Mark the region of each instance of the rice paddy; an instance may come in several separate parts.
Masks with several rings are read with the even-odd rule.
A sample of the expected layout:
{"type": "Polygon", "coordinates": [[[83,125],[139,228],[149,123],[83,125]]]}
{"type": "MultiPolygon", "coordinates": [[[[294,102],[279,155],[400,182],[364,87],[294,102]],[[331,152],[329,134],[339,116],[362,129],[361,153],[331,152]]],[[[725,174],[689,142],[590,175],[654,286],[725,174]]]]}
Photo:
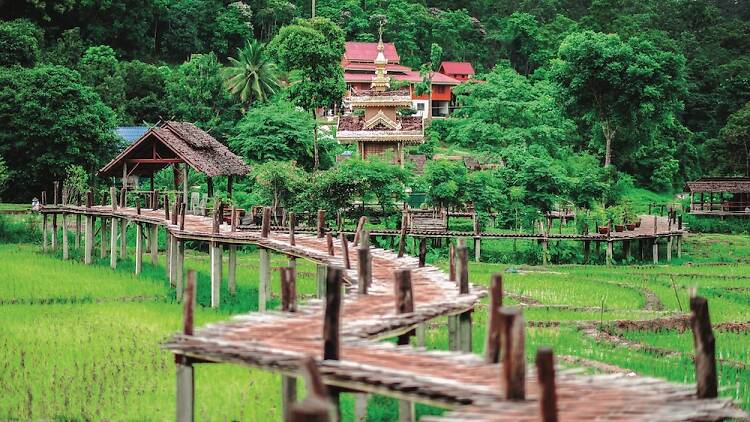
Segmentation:
{"type": "MultiPolygon", "coordinates": [[[[174,420],[174,365],[172,355],[162,350],[160,344],[180,327],[181,311],[162,266],[145,265],[143,275],[135,277],[131,260],[120,261],[117,270],[110,270],[107,259],[92,266],[83,266],[74,250],[72,261],[64,261],[54,254],[42,254],[37,244],[0,244],[0,378],[0,420],[174,420]]],[[[479,263],[470,265],[470,281],[487,286],[491,273],[504,273],[505,303],[523,307],[527,322],[527,353],[530,359],[540,345],[552,345],[562,365],[584,366],[589,371],[606,371],[599,364],[614,365],[614,370],[684,382],[694,382],[691,333],[659,322],[685,316],[691,288],[708,298],[716,335],[721,395],[734,398],[740,406],[750,410],[750,331],[750,267],[742,258],[721,266],[711,262],[704,237],[694,236],[686,249],[703,257],[690,264],[690,255],[681,264],[656,266],[591,266],[569,265],[537,267],[479,263]],[[617,321],[657,320],[638,329],[619,329],[617,321]]],[[[280,421],[280,375],[231,365],[203,365],[196,372],[198,420],[280,421]]],[[[237,293],[233,296],[224,285],[220,312],[208,308],[208,256],[201,251],[189,251],[185,266],[199,270],[197,325],[225,319],[232,314],[257,310],[258,259],[253,247],[240,250],[237,293]]],[[[397,419],[397,401],[375,396],[368,406],[368,421],[391,421],[397,419]]],[[[426,348],[447,349],[446,319],[437,319],[426,326],[426,348]]],[[[315,294],[314,265],[300,260],[298,290],[304,298],[315,294]]],[[[485,302],[474,313],[473,352],[483,353],[486,310],[485,302]]],[[[344,420],[353,420],[353,399],[344,394],[342,413],[344,420]]],[[[271,307],[278,304],[278,273],[274,271],[271,307]]],[[[745,246],[746,237],[722,236],[720,241],[745,246]]],[[[417,414],[438,413],[442,410],[419,405],[417,414]]],[[[274,254],[273,267],[284,265],[285,257],[274,254]]]]}

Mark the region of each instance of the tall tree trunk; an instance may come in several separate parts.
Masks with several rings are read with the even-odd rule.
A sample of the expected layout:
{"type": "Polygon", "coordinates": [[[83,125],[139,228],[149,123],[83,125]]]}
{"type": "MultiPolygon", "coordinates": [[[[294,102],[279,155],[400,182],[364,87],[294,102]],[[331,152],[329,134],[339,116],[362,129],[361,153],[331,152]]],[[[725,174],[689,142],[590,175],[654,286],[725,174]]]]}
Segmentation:
{"type": "Polygon", "coordinates": [[[317,170],[319,166],[319,161],[318,138],[318,131],[317,118],[316,113],[314,107],[312,110],[314,125],[313,139],[314,143],[314,170],[317,170]]]}
{"type": "Polygon", "coordinates": [[[608,120],[601,121],[603,135],[605,139],[605,162],[604,164],[605,168],[611,166],[611,145],[615,135],[616,129],[612,128],[608,120]]]}

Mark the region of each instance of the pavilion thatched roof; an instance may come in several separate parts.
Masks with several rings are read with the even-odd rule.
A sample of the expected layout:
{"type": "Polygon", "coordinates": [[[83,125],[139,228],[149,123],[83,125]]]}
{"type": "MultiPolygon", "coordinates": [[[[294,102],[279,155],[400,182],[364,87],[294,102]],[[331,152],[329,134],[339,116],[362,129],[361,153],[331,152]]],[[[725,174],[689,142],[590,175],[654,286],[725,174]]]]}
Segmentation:
{"type": "Polygon", "coordinates": [[[693,193],[718,193],[722,192],[727,193],[750,193],[750,178],[744,177],[705,177],[691,182],[687,182],[686,187],[686,191],[693,193]]]}
{"type": "Polygon", "coordinates": [[[238,156],[233,153],[224,145],[218,141],[209,134],[191,123],[170,121],[156,127],[151,128],[99,171],[100,176],[122,176],[123,165],[127,165],[128,173],[141,175],[153,173],[168,165],[178,163],[185,163],[194,169],[210,177],[219,176],[243,176],[250,172],[250,167],[238,156]]]}

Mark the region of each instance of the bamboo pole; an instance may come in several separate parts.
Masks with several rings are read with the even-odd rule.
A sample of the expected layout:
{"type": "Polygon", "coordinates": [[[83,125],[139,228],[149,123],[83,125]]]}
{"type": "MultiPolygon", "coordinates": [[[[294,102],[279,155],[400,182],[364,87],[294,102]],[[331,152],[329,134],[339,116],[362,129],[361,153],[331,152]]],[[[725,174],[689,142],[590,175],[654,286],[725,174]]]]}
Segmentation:
{"type": "Polygon", "coordinates": [[[485,362],[489,364],[494,364],[499,362],[501,343],[501,328],[499,311],[503,302],[502,275],[498,273],[491,276],[491,283],[489,292],[490,296],[490,303],[488,309],[488,321],[485,352],[485,362]]]}

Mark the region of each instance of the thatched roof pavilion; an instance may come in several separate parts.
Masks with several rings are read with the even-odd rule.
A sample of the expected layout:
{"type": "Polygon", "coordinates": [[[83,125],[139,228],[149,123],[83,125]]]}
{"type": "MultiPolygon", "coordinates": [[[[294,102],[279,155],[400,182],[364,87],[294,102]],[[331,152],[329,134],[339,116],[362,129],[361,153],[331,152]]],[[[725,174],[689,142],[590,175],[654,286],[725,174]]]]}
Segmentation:
{"type": "Polygon", "coordinates": [[[691,194],[691,205],[690,212],[694,214],[713,215],[750,215],[750,178],[746,177],[704,177],[695,181],[687,182],[685,190],[691,194]]]}
{"type": "Polygon", "coordinates": [[[213,196],[213,186],[212,177],[221,176],[228,176],[228,191],[231,196],[232,177],[245,175],[250,172],[250,167],[238,156],[206,132],[191,123],[167,121],[150,129],[100,170],[98,174],[104,177],[123,177],[123,187],[127,187],[127,179],[131,176],[151,176],[153,191],[153,174],[168,166],[173,166],[175,173],[175,191],[182,180],[185,201],[187,197],[187,181],[188,167],[197,171],[206,175],[209,188],[209,196],[213,196]]]}

